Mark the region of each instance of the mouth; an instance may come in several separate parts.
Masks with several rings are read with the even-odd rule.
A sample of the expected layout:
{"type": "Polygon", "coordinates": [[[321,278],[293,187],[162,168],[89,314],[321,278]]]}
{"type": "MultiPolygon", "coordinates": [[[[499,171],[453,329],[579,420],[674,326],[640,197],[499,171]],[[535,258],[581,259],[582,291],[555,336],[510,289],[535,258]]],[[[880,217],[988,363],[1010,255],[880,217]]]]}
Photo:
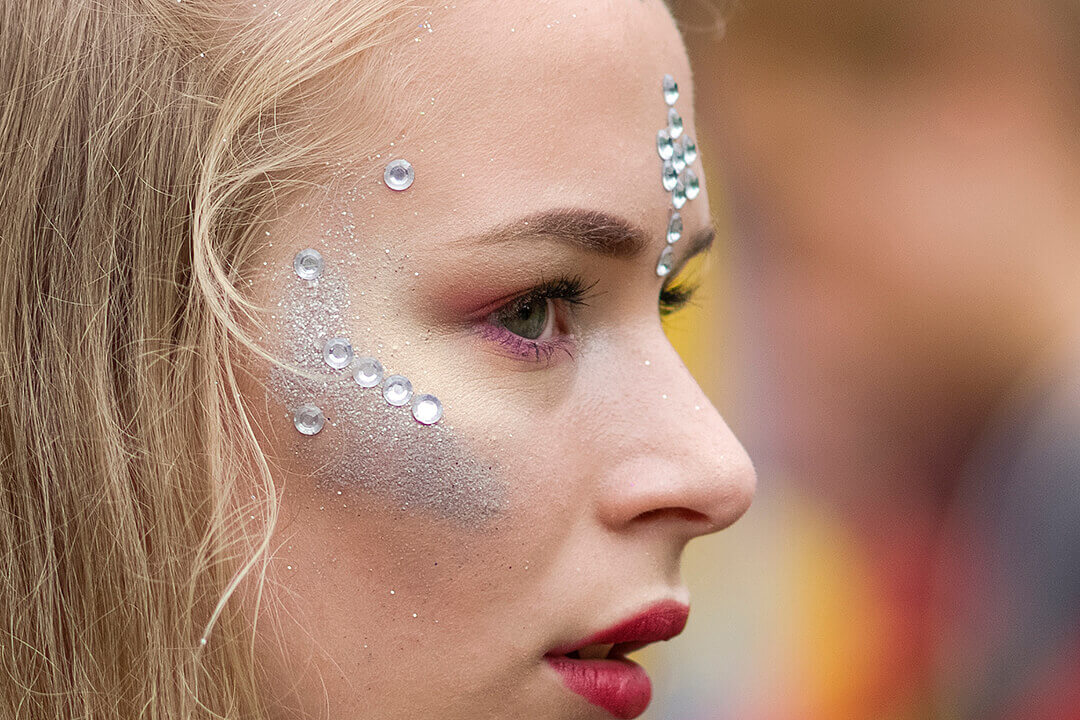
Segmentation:
{"type": "Polygon", "coordinates": [[[689,608],[684,604],[673,601],[665,601],[653,605],[642,612],[574,643],[553,649],[544,656],[546,661],[561,677],[565,686],[591,703],[602,708],[621,720],[630,720],[643,714],[651,699],[651,682],[645,670],[625,656],[652,643],[671,639],[682,631],[688,618],[689,608]]]}

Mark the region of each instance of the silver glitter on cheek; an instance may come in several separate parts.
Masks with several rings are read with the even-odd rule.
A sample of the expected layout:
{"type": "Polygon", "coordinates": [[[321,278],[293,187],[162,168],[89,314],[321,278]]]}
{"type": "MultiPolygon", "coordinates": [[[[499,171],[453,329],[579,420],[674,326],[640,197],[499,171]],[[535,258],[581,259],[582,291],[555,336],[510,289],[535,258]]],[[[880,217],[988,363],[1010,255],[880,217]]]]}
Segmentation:
{"type": "Polygon", "coordinates": [[[658,276],[665,277],[672,271],[674,263],[674,252],[672,247],[669,246],[664,248],[659,259],[656,271],[658,276]]]}
{"type": "Polygon", "coordinates": [[[662,160],[669,160],[672,156],[674,152],[674,142],[669,132],[665,129],[660,129],[657,134],[657,152],[662,160]]]}
{"type": "Polygon", "coordinates": [[[308,404],[298,408],[294,414],[294,425],[299,432],[304,435],[311,436],[318,434],[323,429],[325,422],[325,416],[321,409],[317,406],[308,404]]]}
{"type": "Polygon", "coordinates": [[[385,380],[383,387],[383,396],[388,404],[399,407],[408,404],[411,399],[413,394],[413,390],[411,382],[403,376],[399,375],[392,375],[385,380]]]}
{"type": "Polygon", "coordinates": [[[412,406],[412,413],[414,418],[423,425],[431,425],[436,423],[443,417],[443,409],[440,401],[435,396],[428,394],[423,394],[414,398],[412,406]]]}
{"type": "Polygon", "coordinates": [[[379,386],[382,382],[384,375],[384,368],[380,361],[373,357],[364,357],[357,360],[355,369],[353,375],[356,384],[363,388],[373,388],[379,386]]]}
{"type": "Polygon", "coordinates": [[[326,342],[323,348],[323,360],[330,367],[334,369],[343,369],[349,366],[353,359],[354,353],[352,346],[347,339],[339,337],[330,339],[326,342]]]}
{"type": "Polygon", "coordinates": [[[296,275],[302,279],[310,281],[318,279],[322,275],[324,268],[324,262],[321,254],[313,249],[309,248],[299,252],[295,257],[293,263],[293,267],[296,275]]]}
{"type": "Polygon", "coordinates": [[[667,131],[673,139],[677,139],[682,135],[684,128],[683,119],[676,109],[672,107],[673,108],[669,108],[667,116],[668,120],[668,126],[667,131]]]}
{"type": "Polygon", "coordinates": [[[403,159],[399,159],[391,162],[386,166],[384,173],[384,182],[391,189],[397,191],[402,191],[407,189],[413,184],[415,177],[415,172],[411,163],[403,159]]]}
{"type": "Polygon", "coordinates": [[[667,244],[673,244],[677,242],[681,239],[683,232],[683,221],[680,213],[676,211],[672,213],[669,223],[666,235],[667,244]]]}
{"type": "Polygon", "coordinates": [[[662,88],[664,100],[667,105],[672,106],[678,100],[679,94],[678,84],[672,75],[666,73],[662,80],[662,88]]]}

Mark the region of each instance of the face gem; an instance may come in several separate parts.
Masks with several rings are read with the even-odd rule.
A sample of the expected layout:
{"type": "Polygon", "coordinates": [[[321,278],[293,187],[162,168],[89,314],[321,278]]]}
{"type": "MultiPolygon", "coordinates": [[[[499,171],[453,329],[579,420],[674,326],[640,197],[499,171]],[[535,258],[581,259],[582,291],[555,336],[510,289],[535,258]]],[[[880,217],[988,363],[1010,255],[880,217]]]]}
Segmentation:
{"type": "Polygon", "coordinates": [[[383,396],[387,403],[394,406],[403,406],[409,403],[413,394],[413,390],[411,382],[403,376],[399,375],[393,375],[385,379],[383,387],[383,396]]]}
{"type": "Polygon", "coordinates": [[[662,80],[662,86],[663,96],[666,104],[670,106],[674,104],[678,100],[679,94],[678,84],[672,75],[666,73],[662,80]]]}
{"type": "Polygon", "coordinates": [[[365,388],[371,388],[376,387],[382,382],[384,375],[384,370],[383,366],[379,360],[373,357],[362,357],[357,360],[353,376],[358,386],[365,388]]]}
{"type": "Polygon", "coordinates": [[[667,131],[673,139],[677,139],[683,134],[684,126],[681,116],[675,108],[669,108],[668,113],[668,126],[667,131]]]}
{"type": "Polygon", "coordinates": [[[308,404],[298,408],[294,415],[294,425],[299,432],[304,435],[311,436],[318,434],[322,429],[325,423],[325,415],[319,407],[308,404]]]}
{"type": "Polygon", "coordinates": [[[338,337],[328,340],[323,347],[323,358],[325,363],[333,369],[342,369],[348,367],[353,359],[353,348],[347,339],[338,337]]]}
{"type": "Polygon", "coordinates": [[[698,197],[700,190],[700,183],[698,178],[692,169],[687,169],[680,179],[685,187],[685,193],[688,200],[692,200],[698,197]]]}
{"type": "Polygon", "coordinates": [[[669,160],[674,153],[674,142],[669,132],[665,129],[660,129],[657,134],[657,150],[659,155],[662,160],[669,160]]]}
{"type": "Polygon", "coordinates": [[[678,173],[675,169],[671,160],[667,160],[663,162],[662,173],[662,183],[664,190],[669,192],[673,190],[678,180],[678,173]]]}
{"type": "Polygon", "coordinates": [[[313,249],[309,248],[301,251],[294,257],[293,267],[297,276],[304,280],[312,281],[317,279],[322,275],[324,268],[324,261],[320,253],[313,249]]]}
{"type": "Polygon", "coordinates": [[[389,163],[385,169],[384,174],[384,182],[391,189],[397,191],[402,191],[407,189],[412,185],[415,178],[415,172],[412,165],[407,161],[403,159],[398,159],[389,163]]]}
{"type": "Polygon", "coordinates": [[[692,164],[698,159],[698,149],[696,143],[689,135],[685,135],[682,140],[681,147],[683,156],[687,164],[692,164]]]}
{"type": "Polygon", "coordinates": [[[666,235],[667,244],[673,244],[677,242],[681,239],[683,232],[683,221],[680,213],[676,211],[672,213],[669,223],[666,235]]]}
{"type": "Polygon", "coordinates": [[[670,246],[664,248],[661,254],[656,268],[656,272],[659,277],[666,277],[672,270],[674,263],[675,255],[672,247],[670,246]]]}
{"type": "Polygon", "coordinates": [[[677,142],[671,159],[672,165],[677,173],[681,173],[686,168],[687,164],[681,143],[677,142]]]}
{"type": "Polygon", "coordinates": [[[688,198],[686,192],[686,188],[682,180],[678,180],[672,192],[672,204],[676,209],[680,209],[684,207],[688,198]]]}
{"type": "Polygon", "coordinates": [[[415,419],[422,424],[427,425],[431,425],[436,423],[443,417],[443,409],[440,401],[435,396],[428,394],[423,394],[414,398],[412,406],[412,413],[415,419]]]}

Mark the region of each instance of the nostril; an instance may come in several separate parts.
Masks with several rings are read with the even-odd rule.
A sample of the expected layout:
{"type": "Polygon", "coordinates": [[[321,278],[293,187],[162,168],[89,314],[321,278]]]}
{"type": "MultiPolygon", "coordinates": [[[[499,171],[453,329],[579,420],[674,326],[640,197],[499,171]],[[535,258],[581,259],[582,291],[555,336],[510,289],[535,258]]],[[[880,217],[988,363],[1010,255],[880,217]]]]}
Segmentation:
{"type": "Polygon", "coordinates": [[[675,519],[697,523],[707,524],[710,523],[709,517],[703,513],[684,507],[670,507],[666,508],[657,508],[641,513],[634,519],[643,522],[651,522],[656,520],[671,519],[675,519]]]}

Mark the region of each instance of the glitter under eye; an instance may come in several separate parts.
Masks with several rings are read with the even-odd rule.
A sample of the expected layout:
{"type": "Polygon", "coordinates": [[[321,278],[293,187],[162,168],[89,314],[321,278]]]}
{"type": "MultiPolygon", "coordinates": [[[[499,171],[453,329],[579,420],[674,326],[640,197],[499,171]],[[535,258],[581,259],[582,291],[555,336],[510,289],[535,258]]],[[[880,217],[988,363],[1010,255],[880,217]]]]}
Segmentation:
{"type": "Polygon", "coordinates": [[[665,277],[671,273],[674,263],[674,250],[668,245],[662,252],[657,265],[656,271],[658,276],[665,277]]]}

